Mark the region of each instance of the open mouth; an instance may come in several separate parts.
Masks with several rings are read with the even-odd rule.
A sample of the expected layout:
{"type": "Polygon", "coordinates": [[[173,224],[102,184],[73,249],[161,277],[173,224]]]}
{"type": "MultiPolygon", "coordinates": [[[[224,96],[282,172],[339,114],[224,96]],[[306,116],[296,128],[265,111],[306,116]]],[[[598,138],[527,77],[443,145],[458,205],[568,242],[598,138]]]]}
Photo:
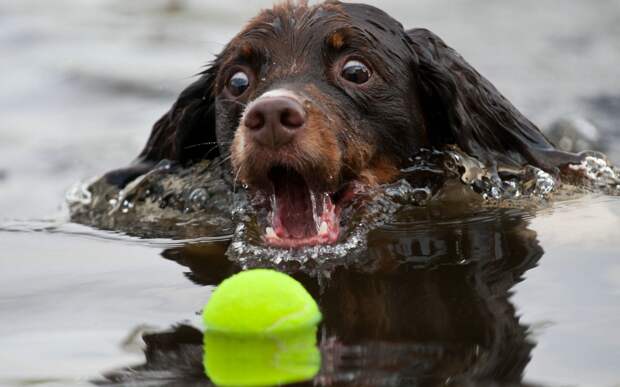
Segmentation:
{"type": "Polygon", "coordinates": [[[265,242],[272,246],[286,248],[295,248],[323,244],[332,244],[338,241],[340,230],[340,209],[342,202],[342,192],[332,193],[313,189],[302,175],[293,169],[283,166],[276,166],[270,170],[267,177],[273,187],[270,198],[270,211],[264,237],[265,242]]]}

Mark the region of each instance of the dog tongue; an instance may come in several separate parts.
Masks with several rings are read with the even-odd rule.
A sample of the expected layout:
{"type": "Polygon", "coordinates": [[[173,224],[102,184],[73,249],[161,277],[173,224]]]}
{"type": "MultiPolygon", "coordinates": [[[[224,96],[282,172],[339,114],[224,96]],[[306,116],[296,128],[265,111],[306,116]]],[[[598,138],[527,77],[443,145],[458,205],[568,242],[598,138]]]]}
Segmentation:
{"type": "Polygon", "coordinates": [[[300,239],[310,237],[316,235],[318,231],[317,221],[318,217],[315,213],[321,214],[321,209],[315,207],[319,204],[314,200],[314,196],[302,176],[295,172],[290,170],[279,170],[271,176],[274,188],[273,219],[273,227],[276,234],[282,238],[293,238],[300,239]]]}

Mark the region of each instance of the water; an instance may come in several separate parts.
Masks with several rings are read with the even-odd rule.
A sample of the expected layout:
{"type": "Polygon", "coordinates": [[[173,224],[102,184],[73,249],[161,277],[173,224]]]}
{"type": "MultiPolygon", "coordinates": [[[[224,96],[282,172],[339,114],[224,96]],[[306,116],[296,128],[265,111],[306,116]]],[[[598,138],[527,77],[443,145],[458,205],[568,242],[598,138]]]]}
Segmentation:
{"type": "MultiPolygon", "coordinates": [[[[322,327],[324,367],[319,380],[379,380],[375,383],[397,380],[458,378],[467,381],[481,377],[500,379],[524,371],[524,381],[552,385],[612,385],[618,381],[618,299],[620,295],[620,267],[614,242],[620,226],[620,198],[588,197],[536,212],[513,209],[483,210],[470,214],[468,209],[415,207],[401,212],[394,221],[370,233],[368,250],[348,265],[319,267],[313,277],[288,267],[316,297],[326,318],[322,327]]],[[[71,385],[80,380],[100,379],[100,373],[142,363],[140,339],[132,338],[136,331],[161,332],[181,323],[200,327],[198,314],[215,284],[240,269],[238,264],[225,258],[226,242],[193,244],[141,240],[75,227],[58,226],[37,231],[3,232],[4,249],[13,253],[3,259],[1,338],[2,382],[8,385],[59,380],[59,385],[71,385]]],[[[168,360],[153,363],[153,368],[174,373],[180,369],[182,377],[196,376],[174,361],[180,354],[194,354],[194,364],[200,365],[200,352],[167,343],[168,360]]],[[[200,345],[200,337],[189,343],[200,345]]]]}
{"type": "MultiPolygon", "coordinates": [[[[215,284],[240,269],[239,263],[226,259],[229,229],[218,230],[218,238],[190,242],[165,238],[165,223],[147,239],[70,224],[62,204],[65,191],[74,183],[127,163],[137,154],[154,120],[168,108],[175,95],[248,18],[269,1],[183,2],[179,11],[164,1],[82,1],[0,0],[0,45],[6,53],[0,66],[0,240],[0,385],[82,386],[109,377],[145,378],[143,385],[200,385],[200,350],[199,313],[215,284]],[[151,363],[137,374],[122,373],[123,368],[145,362],[143,332],[150,332],[151,363]]],[[[437,384],[448,380],[465,386],[481,379],[548,385],[614,386],[620,384],[620,272],[619,257],[620,200],[610,196],[588,195],[532,209],[470,209],[459,205],[404,208],[364,237],[364,248],[345,254],[346,264],[315,266],[309,273],[283,261],[276,266],[297,276],[317,298],[326,317],[320,334],[324,365],[314,384],[384,385],[437,384]]],[[[389,0],[379,4],[410,26],[428,26],[455,47],[532,119],[543,126],[567,114],[592,118],[605,138],[611,160],[620,162],[620,75],[615,64],[620,62],[620,3],[614,0],[493,3],[472,0],[453,2],[389,0]]],[[[188,227],[189,238],[204,234],[199,227],[188,227]]],[[[189,201],[201,210],[201,191],[189,201]]]]}

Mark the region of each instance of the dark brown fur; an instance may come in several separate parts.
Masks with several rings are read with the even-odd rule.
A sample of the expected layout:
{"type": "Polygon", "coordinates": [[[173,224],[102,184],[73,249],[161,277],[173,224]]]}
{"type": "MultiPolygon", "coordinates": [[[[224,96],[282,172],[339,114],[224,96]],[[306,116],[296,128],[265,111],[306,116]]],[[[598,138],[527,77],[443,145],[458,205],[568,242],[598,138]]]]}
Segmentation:
{"type": "Polygon", "coordinates": [[[402,25],[383,12],[371,6],[330,1],[316,6],[287,2],[265,11],[251,21],[225,48],[198,80],[183,91],[171,109],[155,125],[147,144],[132,167],[107,174],[110,181],[121,186],[163,159],[184,163],[232,154],[231,172],[241,181],[252,183],[263,178],[268,168],[275,163],[289,164],[306,176],[314,176],[316,186],[331,190],[350,180],[360,180],[368,185],[391,182],[399,176],[399,171],[419,149],[455,145],[493,168],[500,166],[515,167],[531,164],[552,173],[565,164],[578,161],[580,157],[555,150],[542,133],[456,52],[430,31],[422,29],[404,30],[402,25]],[[244,128],[240,120],[245,105],[265,92],[280,87],[291,89],[303,97],[309,120],[303,136],[281,152],[274,153],[240,140],[244,128]],[[371,83],[354,88],[343,84],[338,77],[342,61],[351,55],[365,59],[375,72],[371,83]],[[251,89],[239,100],[226,94],[225,85],[232,72],[241,67],[251,74],[251,89]]]}

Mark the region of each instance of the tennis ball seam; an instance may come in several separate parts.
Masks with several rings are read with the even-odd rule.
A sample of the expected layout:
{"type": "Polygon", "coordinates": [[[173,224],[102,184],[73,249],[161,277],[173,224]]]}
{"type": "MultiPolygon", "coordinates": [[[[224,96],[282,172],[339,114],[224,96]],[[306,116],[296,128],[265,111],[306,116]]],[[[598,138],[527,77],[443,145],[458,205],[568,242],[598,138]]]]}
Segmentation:
{"type": "MultiPolygon", "coordinates": [[[[284,316],[276,321],[270,326],[265,329],[266,333],[271,333],[278,330],[279,327],[283,325],[290,320],[308,313],[311,312],[311,309],[314,309],[311,303],[300,310],[292,314],[287,314],[289,315],[284,316]]],[[[320,321],[322,317],[320,311],[316,310],[316,316],[312,322],[306,320],[304,325],[313,325],[320,321]]]]}

